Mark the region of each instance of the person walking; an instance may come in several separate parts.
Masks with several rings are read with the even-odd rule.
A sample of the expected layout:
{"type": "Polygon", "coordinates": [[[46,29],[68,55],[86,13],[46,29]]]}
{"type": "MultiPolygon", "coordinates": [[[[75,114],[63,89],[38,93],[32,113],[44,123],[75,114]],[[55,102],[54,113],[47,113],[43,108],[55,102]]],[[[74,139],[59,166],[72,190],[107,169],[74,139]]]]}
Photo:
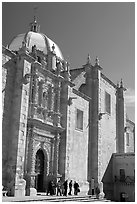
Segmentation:
{"type": "Polygon", "coordinates": [[[74,185],[74,195],[75,195],[79,194],[77,193],[80,192],[79,185],[75,180],[74,185]]]}
{"type": "Polygon", "coordinates": [[[68,195],[71,195],[72,189],[72,179],[69,183],[69,191],[68,195]]]}
{"type": "Polygon", "coordinates": [[[100,190],[98,185],[95,190],[96,198],[99,199],[100,190]]]}
{"type": "Polygon", "coordinates": [[[64,194],[62,195],[67,196],[67,192],[68,184],[68,180],[66,180],[63,185],[64,187],[64,194]]]}
{"type": "Polygon", "coordinates": [[[51,181],[53,180],[49,181],[47,193],[48,196],[48,194],[53,195],[54,194],[53,189],[53,181],[51,181]]]}
{"type": "Polygon", "coordinates": [[[61,181],[60,179],[57,183],[57,197],[59,193],[61,197],[62,195],[61,185],[61,181]]]}

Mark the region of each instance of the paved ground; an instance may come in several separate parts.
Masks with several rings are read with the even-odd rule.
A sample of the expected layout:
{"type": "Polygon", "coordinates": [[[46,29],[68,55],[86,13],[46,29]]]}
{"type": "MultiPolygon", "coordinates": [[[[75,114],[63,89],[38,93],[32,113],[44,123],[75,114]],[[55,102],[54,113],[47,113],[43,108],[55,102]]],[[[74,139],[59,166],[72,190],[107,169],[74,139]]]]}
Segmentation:
{"type": "Polygon", "coordinates": [[[35,202],[33,201],[38,202],[64,202],[68,201],[71,202],[69,201],[85,202],[96,202],[100,201],[105,202],[111,202],[104,199],[102,200],[95,199],[97,198],[94,196],[66,196],[68,197],[64,196],[50,196],[42,195],[38,195],[36,196],[32,196],[16,197],[4,197],[2,198],[2,202],[35,202]]]}

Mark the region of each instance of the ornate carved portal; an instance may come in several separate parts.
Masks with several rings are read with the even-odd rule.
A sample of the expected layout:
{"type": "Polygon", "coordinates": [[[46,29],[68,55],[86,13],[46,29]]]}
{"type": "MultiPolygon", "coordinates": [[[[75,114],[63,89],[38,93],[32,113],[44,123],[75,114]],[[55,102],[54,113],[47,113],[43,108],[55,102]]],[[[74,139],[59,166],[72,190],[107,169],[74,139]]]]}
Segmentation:
{"type": "Polygon", "coordinates": [[[46,172],[45,172],[47,168],[46,169],[46,165],[47,161],[45,161],[46,158],[45,157],[42,149],[39,149],[36,154],[35,163],[35,171],[36,175],[35,182],[35,187],[37,190],[37,192],[43,192],[44,190],[44,175],[46,175],[46,172]]]}

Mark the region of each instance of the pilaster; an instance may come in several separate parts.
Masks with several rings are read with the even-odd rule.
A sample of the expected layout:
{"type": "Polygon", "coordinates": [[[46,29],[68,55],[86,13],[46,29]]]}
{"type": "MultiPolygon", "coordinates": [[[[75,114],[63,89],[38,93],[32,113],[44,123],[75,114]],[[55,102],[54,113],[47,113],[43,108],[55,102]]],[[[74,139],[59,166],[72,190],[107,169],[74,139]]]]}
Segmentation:
{"type": "Polygon", "coordinates": [[[10,194],[13,195],[17,195],[19,190],[18,188],[19,188],[18,184],[20,183],[20,178],[22,178],[24,169],[25,151],[26,138],[27,122],[28,112],[30,84],[30,78],[31,68],[32,58],[28,55],[24,45],[23,45],[15,59],[16,73],[14,77],[14,85],[13,89],[12,106],[10,112],[10,124],[9,129],[10,139],[10,144],[9,148],[7,148],[9,152],[8,161],[12,169],[13,165],[14,167],[15,173],[13,177],[14,182],[12,182],[12,186],[9,188],[16,186],[16,189],[10,194]]]}
{"type": "Polygon", "coordinates": [[[86,79],[87,91],[88,96],[93,100],[90,101],[89,108],[89,143],[88,162],[88,180],[90,184],[88,193],[91,194],[92,192],[92,187],[91,182],[94,178],[94,187],[98,185],[98,181],[99,177],[98,176],[99,172],[98,165],[98,157],[99,147],[98,143],[99,135],[99,116],[98,118],[99,112],[99,96],[100,78],[100,74],[102,69],[99,65],[99,62],[97,58],[96,59],[95,64],[93,67],[91,64],[88,57],[87,65],[86,63],[85,67],[84,65],[86,73],[85,75],[86,79]]]}
{"type": "Polygon", "coordinates": [[[60,134],[58,133],[56,133],[54,143],[55,147],[54,152],[54,164],[53,173],[56,179],[58,179],[59,173],[58,165],[59,157],[59,148],[60,138],[60,134]]]}
{"type": "Polygon", "coordinates": [[[121,83],[119,87],[119,83],[117,86],[116,97],[116,149],[117,153],[124,153],[125,151],[125,145],[124,145],[125,143],[124,138],[125,122],[125,115],[124,98],[124,91],[127,90],[123,87],[123,83],[121,79],[121,83]]]}

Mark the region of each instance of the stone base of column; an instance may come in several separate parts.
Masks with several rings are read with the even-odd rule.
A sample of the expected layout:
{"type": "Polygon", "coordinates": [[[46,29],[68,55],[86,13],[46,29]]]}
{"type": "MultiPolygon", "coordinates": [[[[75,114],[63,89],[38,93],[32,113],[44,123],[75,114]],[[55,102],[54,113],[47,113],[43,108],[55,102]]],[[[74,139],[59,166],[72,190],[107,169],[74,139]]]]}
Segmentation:
{"type": "Polygon", "coordinates": [[[30,188],[30,196],[36,196],[37,194],[37,190],[34,188],[30,188]]]}
{"type": "Polygon", "coordinates": [[[25,196],[26,190],[25,192],[26,182],[24,179],[19,179],[17,183],[16,185],[15,183],[15,197],[20,197],[25,196]]]}
{"type": "Polygon", "coordinates": [[[85,182],[79,185],[81,186],[79,187],[80,189],[80,193],[79,191],[78,195],[88,195],[89,187],[89,183],[87,182],[85,182]]]}
{"type": "Polygon", "coordinates": [[[97,187],[96,190],[96,195],[97,199],[101,199],[100,200],[104,198],[105,196],[104,192],[103,191],[103,184],[104,183],[100,182],[97,187]]]}
{"type": "Polygon", "coordinates": [[[103,191],[103,184],[102,181],[99,185],[100,190],[99,197],[101,199],[103,199],[105,195],[103,191]]]}

